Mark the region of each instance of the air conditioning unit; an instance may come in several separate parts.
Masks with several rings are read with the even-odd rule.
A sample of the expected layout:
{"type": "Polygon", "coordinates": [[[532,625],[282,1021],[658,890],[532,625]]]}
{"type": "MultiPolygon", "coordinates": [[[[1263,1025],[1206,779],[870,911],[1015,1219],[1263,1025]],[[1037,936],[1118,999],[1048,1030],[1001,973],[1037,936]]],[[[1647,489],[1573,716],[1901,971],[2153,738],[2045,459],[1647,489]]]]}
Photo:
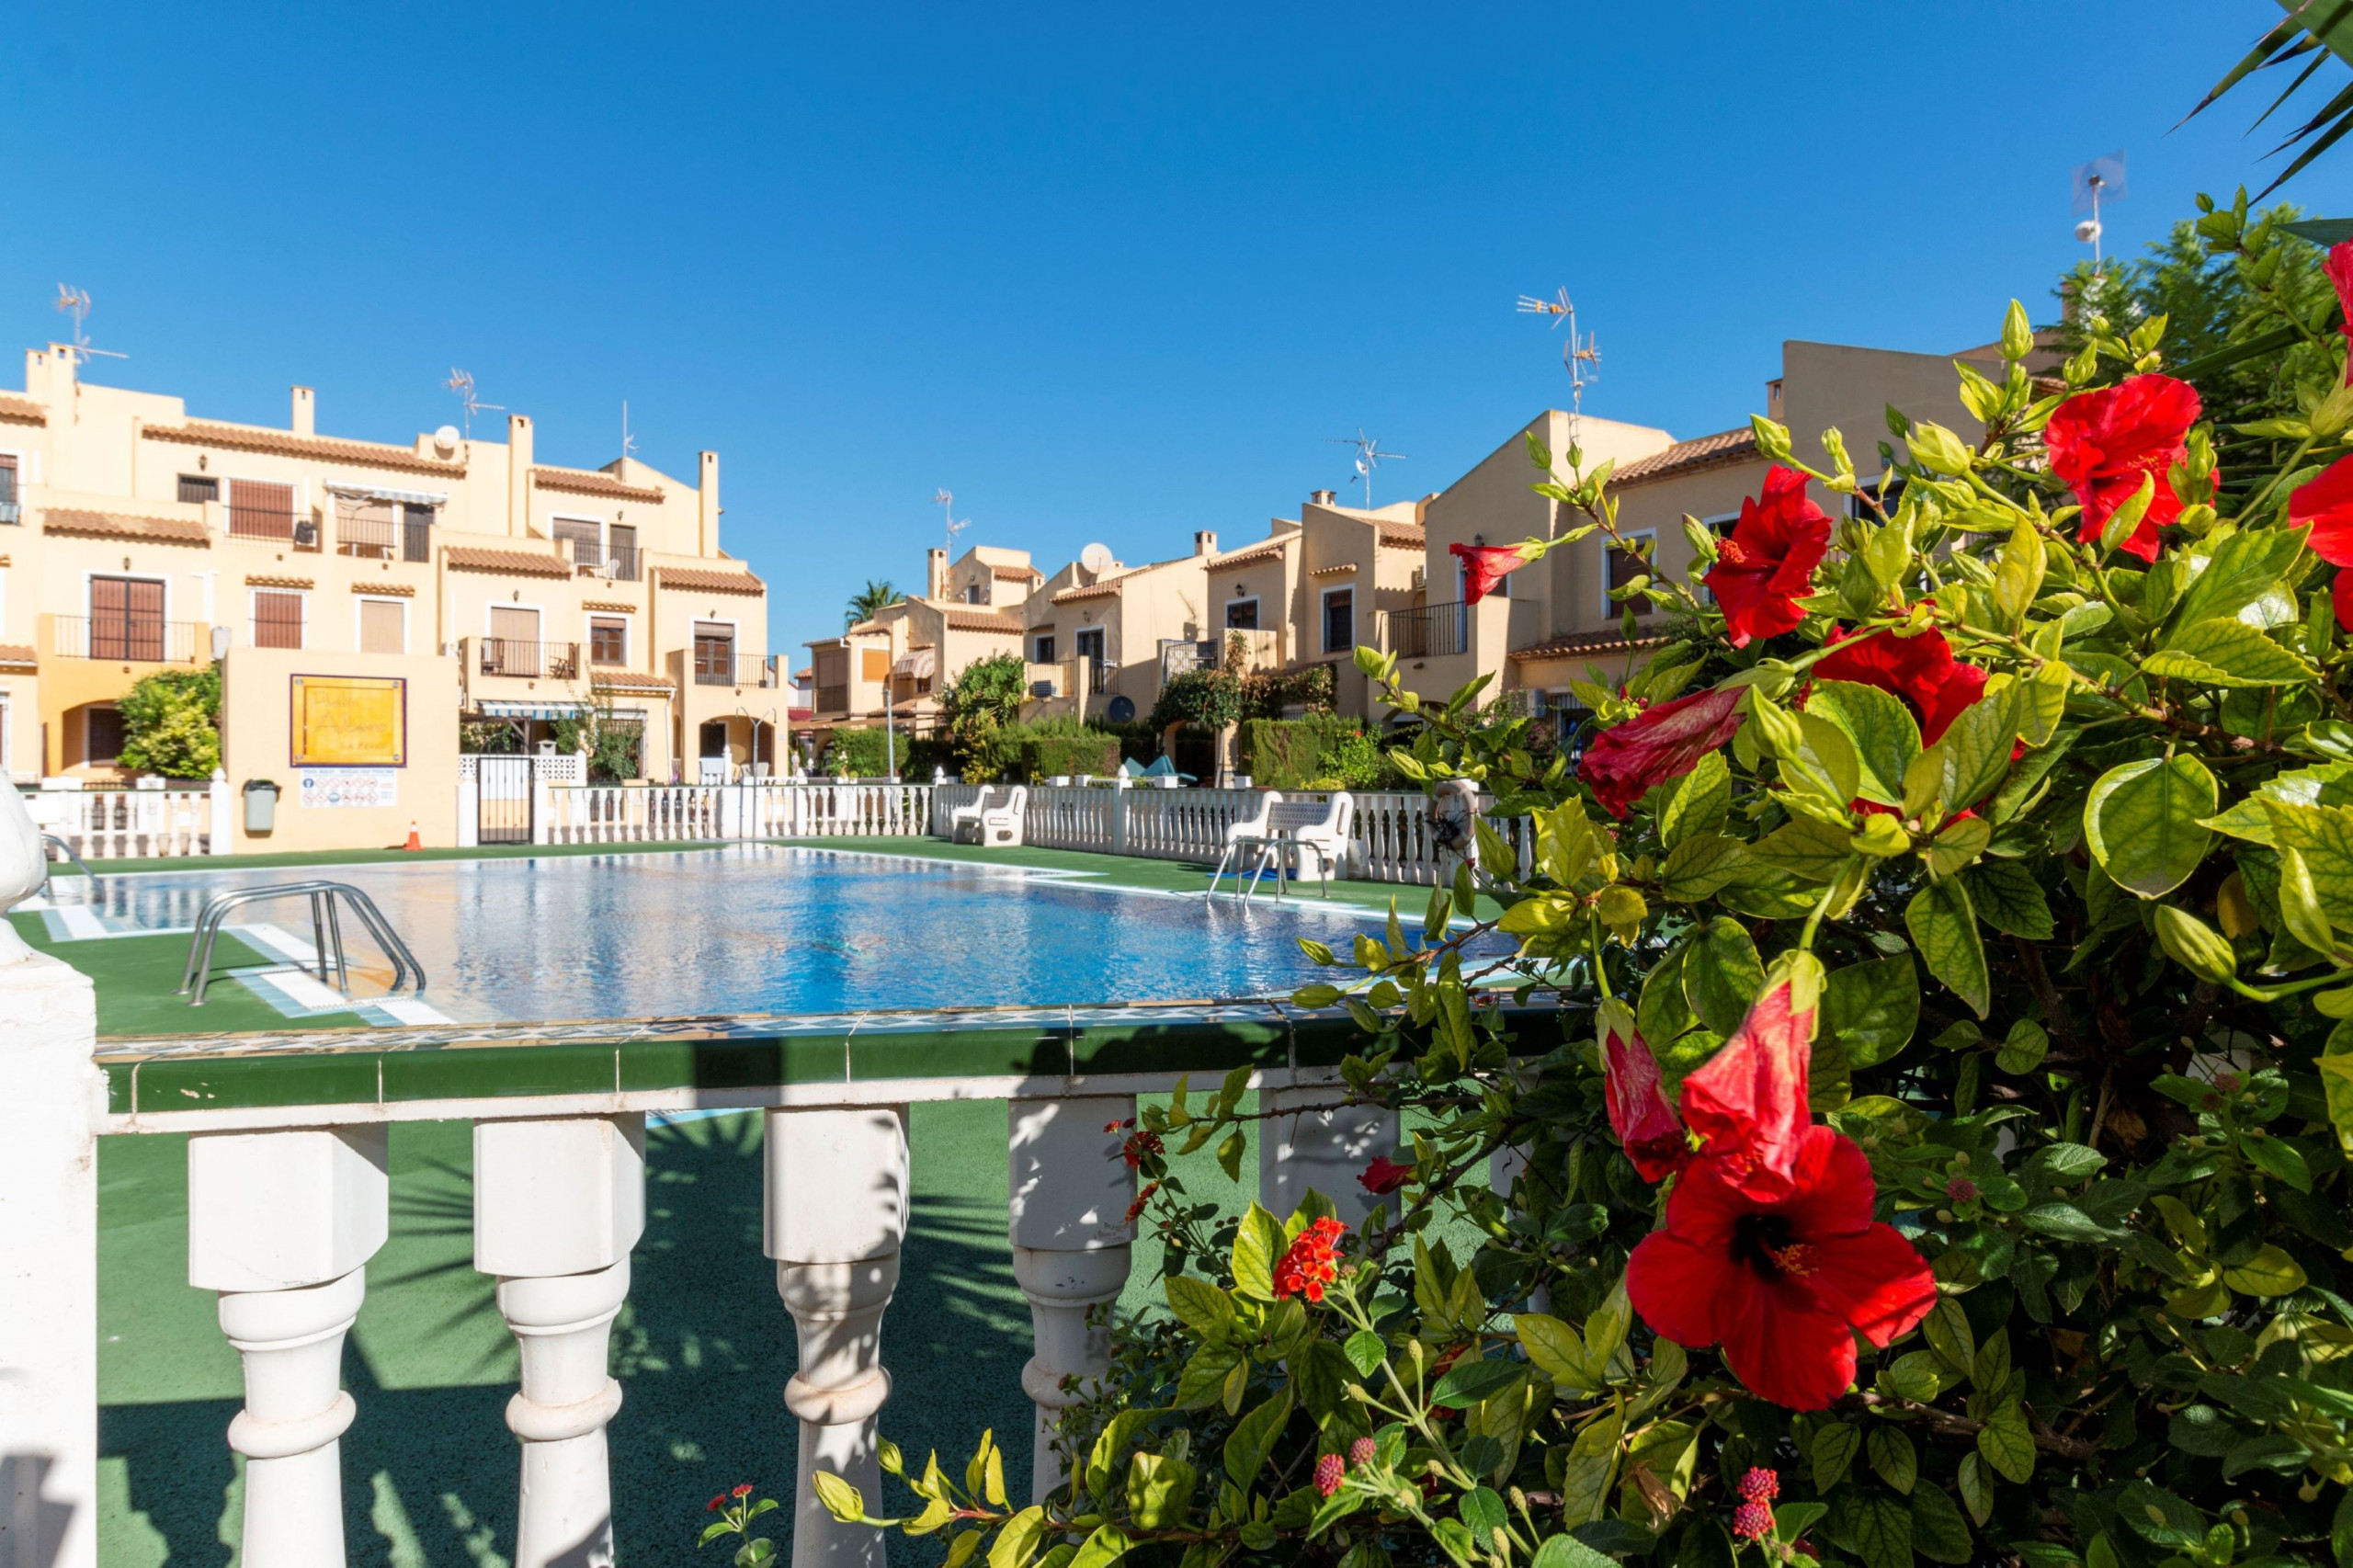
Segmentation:
{"type": "Polygon", "coordinates": [[[1409,582],[1410,587],[1414,590],[1423,590],[1427,584],[1427,569],[1421,565],[1412,568],[1409,582]]]}
{"type": "Polygon", "coordinates": [[[1040,699],[1050,699],[1056,695],[1055,683],[1050,679],[1041,679],[1032,683],[1029,689],[1031,697],[1040,699]]]}

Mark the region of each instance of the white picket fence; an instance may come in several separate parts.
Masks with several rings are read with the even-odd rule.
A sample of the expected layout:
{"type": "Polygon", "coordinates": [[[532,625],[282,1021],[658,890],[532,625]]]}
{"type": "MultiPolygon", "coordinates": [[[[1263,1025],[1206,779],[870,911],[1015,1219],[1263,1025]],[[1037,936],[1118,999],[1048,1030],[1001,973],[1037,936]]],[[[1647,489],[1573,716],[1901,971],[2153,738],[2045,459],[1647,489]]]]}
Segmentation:
{"type": "Polygon", "coordinates": [[[763,781],[725,785],[552,785],[546,788],[534,822],[536,842],[556,844],[719,841],[786,837],[921,836],[930,831],[932,786],[916,784],[763,781]]]}
{"type": "Polygon", "coordinates": [[[216,778],[210,784],[158,790],[40,789],[22,791],[28,810],[40,832],[60,839],[85,859],[188,857],[233,853],[232,794],[224,778],[216,778]]]}
{"type": "MultiPolygon", "coordinates": [[[[1219,859],[1233,824],[1255,814],[1263,791],[1240,790],[1170,790],[1085,786],[1032,786],[1029,791],[1023,839],[1029,846],[1206,863],[1219,859]]],[[[1432,835],[1426,797],[1416,793],[1353,791],[1352,854],[1346,874],[1364,880],[1428,885],[1451,873],[1432,835]]],[[[976,800],[982,786],[943,785],[932,793],[932,835],[949,837],[951,812],[976,800]]],[[[1518,850],[1524,870],[1532,849],[1526,819],[1511,818],[1489,822],[1518,850]]],[[[1324,798],[1323,792],[1286,791],[1286,798],[1324,798]]]]}

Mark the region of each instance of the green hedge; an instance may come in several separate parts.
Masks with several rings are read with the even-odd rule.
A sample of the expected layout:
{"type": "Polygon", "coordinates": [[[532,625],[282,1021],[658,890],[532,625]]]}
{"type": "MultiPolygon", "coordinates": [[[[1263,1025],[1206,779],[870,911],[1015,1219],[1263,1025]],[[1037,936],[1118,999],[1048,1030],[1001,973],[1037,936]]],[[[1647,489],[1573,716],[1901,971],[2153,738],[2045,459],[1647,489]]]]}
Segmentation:
{"type": "Polygon", "coordinates": [[[1103,778],[1118,772],[1120,763],[1120,742],[1119,736],[1097,731],[1084,734],[1046,735],[1025,740],[1019,749],[1020,765],[1029,782],[1056,776],[1083,774],[1103,778]]]}
{"type": "Polygon", "coordinates": [[[904,732],[887,736],[896,743],[886,749],[886,732],[881,729],[852,729],[835,731],[823,759],[823,772],[834,778],[880,778],[892,771],[885,759],[894,755],[904,774],[914,743],[904,732]]]}

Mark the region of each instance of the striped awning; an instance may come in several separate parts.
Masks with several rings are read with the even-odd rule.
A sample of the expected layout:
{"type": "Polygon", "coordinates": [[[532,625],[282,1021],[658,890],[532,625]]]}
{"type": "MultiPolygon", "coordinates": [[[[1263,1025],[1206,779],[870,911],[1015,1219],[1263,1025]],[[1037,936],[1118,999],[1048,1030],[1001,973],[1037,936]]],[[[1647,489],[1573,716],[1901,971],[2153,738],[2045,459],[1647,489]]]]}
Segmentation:
{"type": "Polygon", "coordinates": [[[928,678],[935,675],[937,665],[937,651],[931,647],[921,647],[911,651],[895,661],[892,668],[892,676],[916,678],[928,678]]]}
{"type": "Polygon", "coordinates": [[[565,703],[504,700],[483,700],[477,705],[483,717],[530,720],[551,720],[580,717],[585,710],[584,705],[576,702],[565,703]]]}
{"type": "Polygon", "coordinates": [[[440,506],[447,504],[449,495],[445,492],[420,492],[330,482],[324,487],[330,493],[345,499],[440,506]]]}

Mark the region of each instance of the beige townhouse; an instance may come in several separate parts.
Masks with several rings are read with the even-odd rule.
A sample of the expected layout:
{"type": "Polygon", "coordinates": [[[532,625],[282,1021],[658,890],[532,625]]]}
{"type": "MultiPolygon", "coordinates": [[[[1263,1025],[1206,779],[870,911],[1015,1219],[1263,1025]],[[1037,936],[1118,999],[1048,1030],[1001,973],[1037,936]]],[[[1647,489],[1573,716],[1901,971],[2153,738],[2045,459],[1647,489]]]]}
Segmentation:
{"type": "Polygon", "coordinates": [[[683,481],[626,456],[594,471],[540,462],[529,417],[509,416],[501,442],[445,426],[401,444],[321,435],[313,389],[294,387],[283,428],[191,417],[180,398],[90,383],[71,346],[28,353],[24,394],[0,394],[0,764],[12,777],[121,781],[119,699],[146,674],[219,663],[224,679],[223,759],[233,787],[266,779],[286,799],[267,847],[399,842],[412,818],[431,835],[450,826],[462,736],[535,744],[557,720],[590,710],[636,735],[639,776],[665,781],[710,757],[737,767],[769,752],[786,701],[767,651],[766,585],[721,547],[717,454],[704,452],[683,481]]]}
{"type": "Polygon", "coordinates": [[[917,734],[928,733],[940,722],[939,692],[973,662],[997,654],[1018,653],[1023,646],[1024,606],[1041,576],[1025,551],[976,545],[952,563],[943,548],[927,551],[925,595],[902,599],[833,637],[810,641],[813,710],[806,725],[813,738],[837,728],[881,728],[886,722],[917,734]]]}
{"type": "Polygon", "coordinates": [[[1024,718],[1076,716],[1124,722],[1148,716],[1161,691],[1169,647],[1196,648],[1212,634],[1206,567],[1217,550],[1214,532],[1197,532],[1193,554],[1131,568],[1113,559],[1097,569],[1083,560],[1069,563],[1037,587],[1025,605],[1026,678],[1032,699],[1024,706],[1024,718]]]}

